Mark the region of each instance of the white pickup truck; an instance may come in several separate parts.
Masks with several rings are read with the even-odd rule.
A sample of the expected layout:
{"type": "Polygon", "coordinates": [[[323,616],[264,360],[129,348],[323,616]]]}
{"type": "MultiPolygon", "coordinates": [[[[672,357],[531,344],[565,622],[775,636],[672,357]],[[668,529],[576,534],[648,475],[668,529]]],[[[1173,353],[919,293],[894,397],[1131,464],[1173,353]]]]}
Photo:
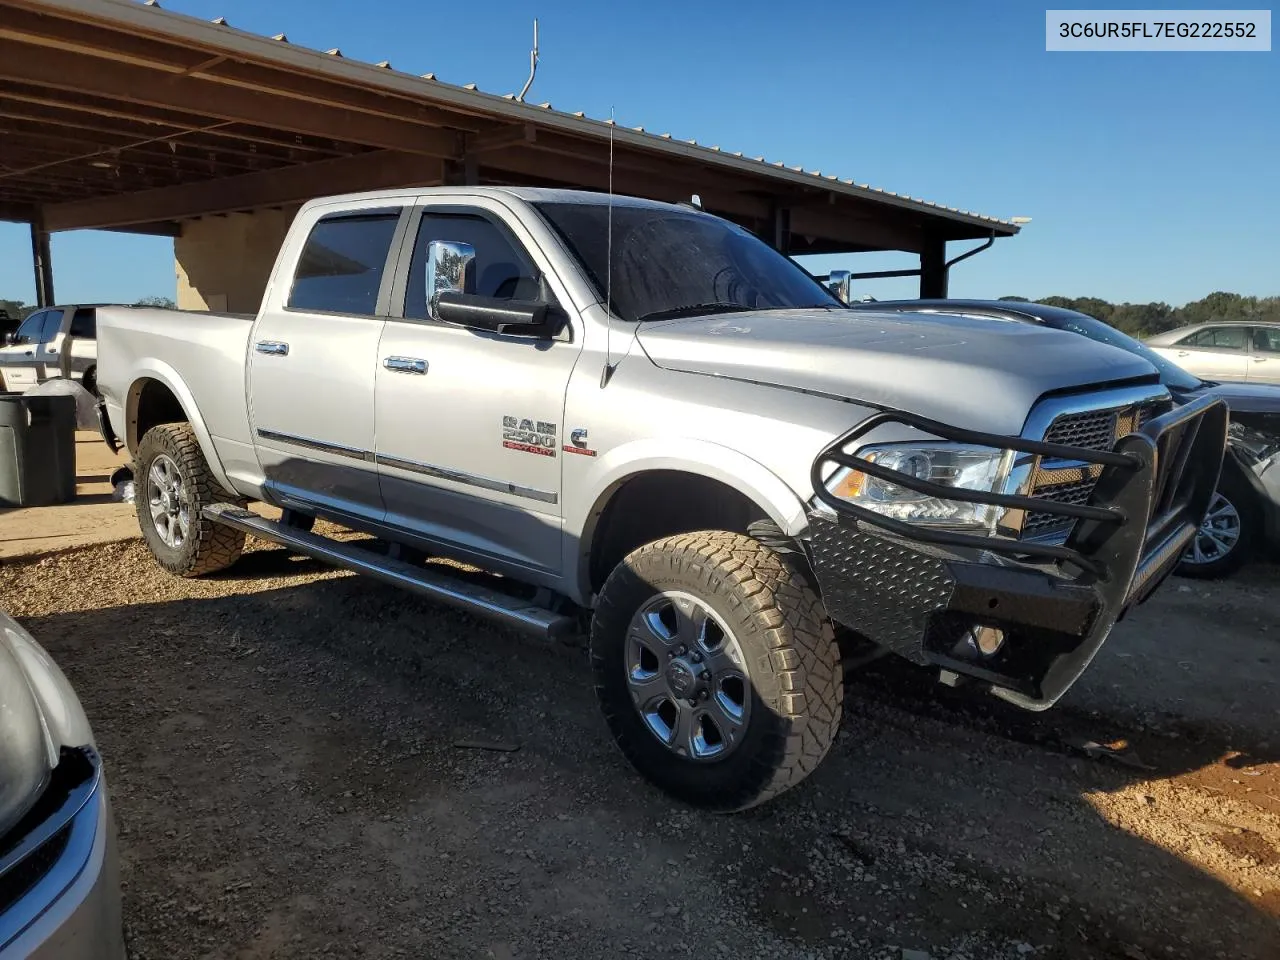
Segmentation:
{"type": "Polygon", "coordinates": [[[438,188],[323,199],[305,205],[284,242],[257,316],[108,308],[99,313],[99,370],[109,438],[122,437],[136,463],[138,517],[147,544],[162,567],[188,577],[230,566],[248,532],[542,636],[573,629],[589,614],[595,687],[616,743],[641,772],[678,798],[717,810],[743,809],[777,794],[813,771],[831,746],[843,708],[842,650],[870,643],[1033,710],[1051,706],[1081,674],[1119,616],[1158,586],[1194,536],[1215,486],[1225,444],[1226,407],[1210,398],[1174,407],[1154,368],[1139,356],[1066,333],[1010,322],[852,311],[798,266],[738,226],[688,206],[539,188],[438,188]],[[448,577],[425,554],[462,560],[504,576],[491,589],[448,577]],[[392,544],[385,555],[315,534],[319,516],[392,544]],[[249,500],[283,507],[280,522],[245,509],[249,500]]]}
{"type": "Polygon", "coordinates": [[[90,393],[96,393],[96,305],[67,305],[38,310],[26,317],[0,349],[0,390],[20,392],[52,378],[63,377],[80,381],[90,393]]]}

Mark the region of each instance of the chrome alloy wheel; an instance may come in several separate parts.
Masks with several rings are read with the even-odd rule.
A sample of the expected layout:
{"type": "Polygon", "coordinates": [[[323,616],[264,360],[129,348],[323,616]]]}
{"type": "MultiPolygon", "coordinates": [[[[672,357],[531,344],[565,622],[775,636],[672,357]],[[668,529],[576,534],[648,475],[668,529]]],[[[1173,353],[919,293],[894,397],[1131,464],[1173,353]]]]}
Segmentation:
{"type": "Polygon", "coordinates": [[[167,546],[174,549],[180,549],[189,537],[191,520],[191,506],[185,482],[175,462],[167,454],[159,454],[154,459],[146,481],[146,496],[156,531],[167,546]]]}
{"type": "Polygon", "coordinates": [[[706,604],[685,592],[665,592],[650,599],[634,614],[627,632],[625,669],[632,700],[649,731],[666,747],[681,757],[697,761],[722,760],[741,744],[750,717],[751,685],[741,648],[731,632],[706,604]]]}
{"type": "Polygon", "coordinates": [[[1207,513],[1185,559],[1195,564],[1205,564],[1219,561],[1237,547],[1241,538],[1241,517],[1235,506],[1219,493],[1215,493],[1207,513]]]}

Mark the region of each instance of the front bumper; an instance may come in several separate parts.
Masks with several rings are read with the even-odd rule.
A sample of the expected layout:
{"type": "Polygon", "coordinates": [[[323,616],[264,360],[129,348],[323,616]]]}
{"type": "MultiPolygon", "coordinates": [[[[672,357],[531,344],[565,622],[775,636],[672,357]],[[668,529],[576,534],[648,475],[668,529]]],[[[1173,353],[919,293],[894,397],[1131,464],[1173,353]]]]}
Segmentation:
{"type": "Polygon", "coordinates": [[[87,748],[80,751],[94,768],[88,779],[68,789],[62,801],[50,807],[47,820],[32,830],[29,851],[6,851],[0,863],[0,960],[125,960],[115,827],[97,754],[87,748]]]}
{"type": "MultiPolygon", "coordinates": [[[[1121,439],[1112,453],[1060,447],[1022,439],[976,434],[905,415],[883,414],[945,438],[1105,465],[1088,504],[1081,508],[1036,499],[1033,509],[1072,517],[1076,523],[1065,544],[1057,546],[928,530],[876,515],[828,495],[821,481],[827,464],[851,465],[845,447],[867,429],[862,427],[829,446],[815,463],[813,473],[819,501],[830,510],[811,514],[807,549],[830,617],[915,663],[932,664],[989,685],[996,694],[1030,710],[1046,709],[1059,699],[1083,672],[1125,610],[1147,598],[1176,565],[1197,530],[1216,486],[1226,440],[1227,410],[1221,402],[1206,397],[1149,421],[1141,430],[1121,439]],[[978,626],[1003,630],[1004,642],[993,654],[983,654],[968,636],[978,626]]],[[[1013,506],[1022,498],[965,491],[959,499],[1013,506]]]]}

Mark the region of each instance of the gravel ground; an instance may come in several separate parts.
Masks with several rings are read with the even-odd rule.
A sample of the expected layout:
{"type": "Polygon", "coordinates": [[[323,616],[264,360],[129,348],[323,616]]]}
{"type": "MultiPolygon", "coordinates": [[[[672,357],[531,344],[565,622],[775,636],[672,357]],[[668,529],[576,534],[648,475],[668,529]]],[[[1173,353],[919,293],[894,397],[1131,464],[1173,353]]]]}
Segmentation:
{"type": "Polygon", "coordinates": [[[38,636],[71,678],[96,726],[120,827],[127,937],[134,960],[346,957],[513,958],[715,957],[924,959],[1280,958],[1280,594],[1280,568],[1262,565],[1223,585],[1176,581],[1119,627],[1085,679],[1056,710],[1036,716],[935,684],[915,670],[880,661],[849,683],[844,727],[828,761],[814,777],[773,804],[737,817],[710,816],[672,804],[635,776],[611,744],[594,705],[584,650],[529,641],[376,584],[258,544],[229,574],[187,582],[160,573],[137,541],[0,567],[0,601],[38,636]],[[519,748],[511,752],[457,746],[460,739],[519,748]]]}

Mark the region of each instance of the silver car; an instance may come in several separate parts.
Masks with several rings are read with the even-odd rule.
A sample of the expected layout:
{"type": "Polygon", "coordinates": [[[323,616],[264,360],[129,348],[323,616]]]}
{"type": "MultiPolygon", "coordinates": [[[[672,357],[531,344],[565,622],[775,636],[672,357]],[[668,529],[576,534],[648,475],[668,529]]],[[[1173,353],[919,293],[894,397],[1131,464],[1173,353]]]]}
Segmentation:
{"type": "Polygon", "coordinates": [[[1211,381],[1243,381],[1269,383],[1280,383],[1280,324],[1224,322],[1186,326],[1148,338],[1145,342],[1154,350],[1196,376],[1211,381]]]}
{"type": "Polygon", "coordinates": [[[115,835],[101,764],[89,723],[69,682],[43,649],[11,618],[0,612],[0,960],[31,958],[55,960],[121,960],[125,957],[115,835]]]}

